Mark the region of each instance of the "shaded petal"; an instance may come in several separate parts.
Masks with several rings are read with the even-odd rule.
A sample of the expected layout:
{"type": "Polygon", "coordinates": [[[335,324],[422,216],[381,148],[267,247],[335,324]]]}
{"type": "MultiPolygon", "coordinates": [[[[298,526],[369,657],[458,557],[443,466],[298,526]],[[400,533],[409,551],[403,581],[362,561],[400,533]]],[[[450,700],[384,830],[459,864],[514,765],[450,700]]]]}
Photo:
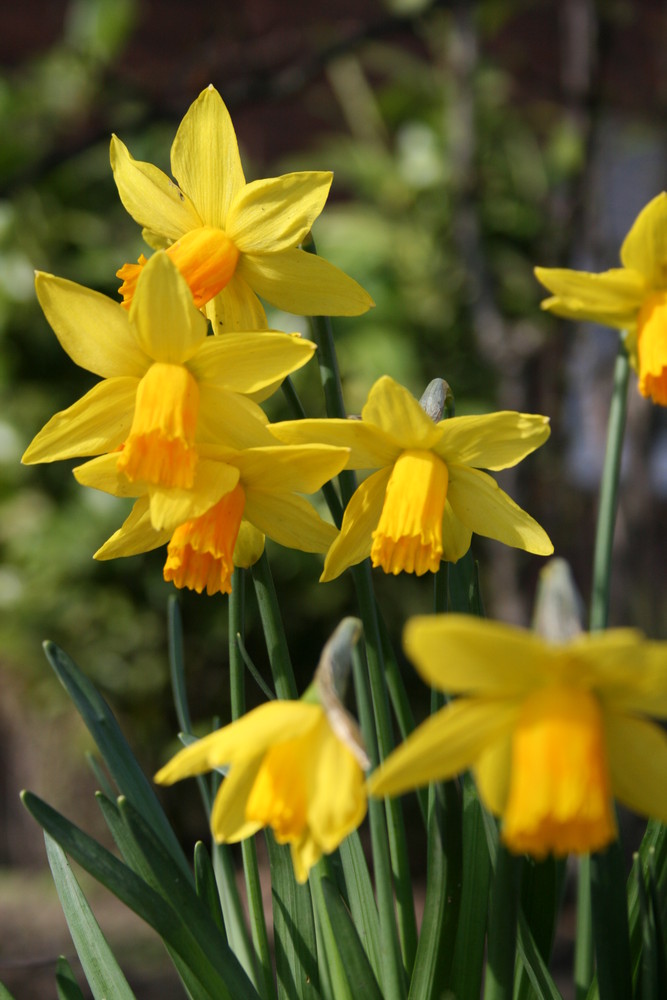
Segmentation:
{"type": "Polygon", "coordinates": [[[471,529],[465,526],[455,514],[448,499],[446,500],[443,512],[442,527],[442,557],[443,561],[457,562],[470,548],[472,533],[471,529]]]}
{"type": "Polygon", "coordinates": [[[245,816],[247,801],[263,761],[264,754],[262,753],[248,760],[240,761],[233,766],[217,792],[211,815],[211,829],[217,842],[235,843],[252,835],[263,826],[255,821],[247,821],[245,816]]]}
{"type": "Polygon", "coordinates": [[[331,524],[323,520],[306,500],[295,494],[266,493],[257,489],[247,492],[244,516],[262,532],[283,546],[307,552],[325,552],[337,535],[337,529],[331,524]]]}
{"type": "Polygon", "coordinates": [[[518,714],[516,706],[497,701],[476,701],[462,699],[447,706],[421,724],[386,760],[368,779],[368,793],[374,797],[397,795],[435,781],[447,780],[473,765],[484,751],[510,731],[518,714]]]}
{"type": "Polygon", "coordinates": [[[340,533],[328,551],[320,581],[324,582],[334,579],[350,566],[355,565],[370,555],[372,540],[372,533],[378,525],[388,483],[392,469],[391,467],[380,470],[367,478],[357,489],[348,503],[344,514],[340,533]]]}
{"type": "Polygon", "coordinates": [[[212,325],[213,332],[217,334],[253,330],[267,330],[268,322],[263,306],[246,281],[237,272],[220,293],[205,305],[206,313],[212,325]]]}
{"type": "Polygon", "coordinates": [[[553,546],[544,529],[506,494],[491,477],[478,470],[462,466],[449,466],[450,478],[448,498],[457,517],[474,532],[539,555],[550,555],[553,551],[553,546]]]}
{"type": "Polygon", "coordinates": [[[110,150],[111,165],[122,204],[136,222],[148,230],[174,241],[186,233],[202,225],[202,220],[187,196],[173,182],[168,176],[152,164],[135,160],[121,141],[113,135],[110,150]]]}
{"type": "Polygon", "coordinates": [[[290,249],[270,254],[243,254],[239,261],[238,272],[255,292],[273,305],[288,312],[301,315],[327,315],[346,316],[359,315],[367,311],[374,303],[366,291],[355,281],[329,262],[315,255],[299,249],[290,249]]]}
{"type": "Polygon", "coordinates": [[[316,171],[305,171],[286,174],[279,177],[254,181],[244,187],[230,208],[226,222],[226,232],[241,253],[262,253],[279,251],[294,247],[306,237],[325,205],[333,177],[332,172],[316,171]]]}
{"type": "Polygon", "coordinates": [[[234,565],[243,568],[248,568],[256,563],[263,553],[265,545],[265,535],[244,518],[241,522],[233,554],[234,565]]]}
{"type": "Polygon", "coordinates": [[[104,544],[94,555],[95,559],[102,560],[135,555],[147,552],[159,547],[169,541],[171,531],[157,532],[152,526],[150,516],[148,496],[144,496],[137,500],[130,514],[124,523],[104,544]]]}
{"type": "Polygon", "coordinates": [[[240,449],[271,444],[274,440],[267,429],[268,419],[262,409],[254,402],[241,395],[223,390],[214,385],[204,384],[199,386],[200,392],[200,406],[197,427],[197,440],[204,444],[209,443],[229,448],[240,449]]]}
{"type": "Polygon", "coordinates": [[[653,817],[667,824],[667,734],[657,726],[643,720],[614,713],[605,713],[605,723],[612,790],[619,801],[642,816],[653,817]]]}
{"type": "Polygon", "coordinates": [[[271,434],[288,444],[319,443],[351,448],[346,468],[351,469],[374,469],[394,464],[402,449],[394,440],[374,425],[361,420],[336,418],[324,419],[307,419],[279,422],[271,425],[271,434]]]}
{"type": "Polygon", "coordinates": [[[275,383],[301,367],[312,357],[316,349],[316,344],[297,335],[266,331],[259,333],[228,334],[220,337],[208,337],[188,363],[188,367],[198,382],[244,394],[253,393],[275,383]]]}
{"type": "Polygon", "coordinates": [[[367,401],[362,410],[362,421],[366,421],[378,427],[403,449],[430,449],[435,447],[443,436],[443,425],[436,425],[423,409],[409,391],[389,376],[382,376],[371,388],[367,401]]]}
{"type": "Polygon", "coordinates": [[[188,194],[201,218],[207,224],[225,230],[227,211],[245,182],[235,131],[227,108],[216,90],[210,85],[193,103],[181,122],[171,149],[171,169],[182,188],[188,194]]]}
{"type": "Polygon", "coordinates": [[[267,492],[275,490],[283,492],[315,493],[326,482],[339,473],[345,466],[348,453],[346,449],[317,444],[307,445],[281,445],[263,448],[246,449],[236,457],[235,462],[240,470],[244,486],[267,492]]]}
{"type": "Polygon", "coordinates": [[[548,681],[555,673],[558,661],[563,655],[561,647],[547,644],[533,632],[469,615],[448,613],[439,615],[415,616],[407,621],[403,635],[404,649],[426,683],[445,692],[455,694],[482,694],[486,697],[520,698],[548,681]]]}
{"type": "Polygon", "coordinates": [[[277,700],[262,704],[239,719],[191,744],[180,751],[156,774],[154,780],[160,784],[170,784],[183,778],[199,774],[236,761],[253,761],[273,744],[298,737],[317,724],[323,711],[319,706],[296,700],[277,700]]]}
{"type": "Polygon", "coordinates": [[[542,284],[553,293],[554,297],[543,300],[541,304],[542,309],[566,318],[595,321],[619,329],[625,329],[635,324],[639,309],[650,288],[646,280],[638,271],[623,269],[613,269],[598,274],[566,269],[555,269],[537,267],[534,274],[542,284]]]}
{"type": "Polygon", "coordinates": [[[640,273],[654,289],[664,289],[667,285],[667,194],[663,192],[648,203],[638,215],[621,247],[621,260],[624,267],[640,273]]]}
{"type": "Polygon", "coordinates": [[[151,359],[140,347],[128,321],[127,313],[118,302],[76,283],[38,271],[35,280],[36,293],[47,320],[53,329],[62,347],[77,365],[102,377],[130,376],[141,378],[151,363],[151,359]]]}
{"type": "Polygon", "coordinates": [[[308,769],[307,808],[307,824],[315,841],[326,854],[332,852],[351,831],[361,824],[366,812],[367,804],[365,788],[365,777],[357,760],[349,748],[337,738],[327,722],[323,721],[319,740],[313,754],[313,767],[308,769]]]}
{"type": "Polygon", "coordinates": [[[145,352],[156,361],[177,364],[185,363],[206,339],[207,327],[206,319],[194,305],[192,294],[186,281],[164,251],[157,251],[148,261],[141,271],[129,313],[130,322],[136,331],[138,342],[145,352]]]}
{"type": "Polygon", "coordinates": [[[133,417],[138,379],[129,377],[109,378],[98,384],[69,408],[54,415],[34,438],[21,459],[24,464],[52,461],[112,451],[120,446],[128,435],[133,417]]]}
{"type": "Polygon", "coordinates": [[[515,465],[547,440],[550,434],[549,417],[508,411],[501,411],[492,414],[454,417],[442,422],[443,431],[441,440],[433,449],[443,460],[482,469],[499,470],[515,465]]]}
{"type": "Polygon", "coordinates": [[[486,806],[494,815],[499,816],[504,812],[509,792],[511,772],[512,744],[512,732],[508,732],[481,752],[474,767],[474,774],[480,797],[486,806]]]}

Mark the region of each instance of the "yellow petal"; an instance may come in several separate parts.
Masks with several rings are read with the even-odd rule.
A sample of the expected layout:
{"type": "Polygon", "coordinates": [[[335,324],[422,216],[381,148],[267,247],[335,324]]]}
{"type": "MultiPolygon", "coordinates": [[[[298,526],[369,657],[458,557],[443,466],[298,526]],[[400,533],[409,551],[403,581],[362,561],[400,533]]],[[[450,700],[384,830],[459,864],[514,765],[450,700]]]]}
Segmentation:
{"type": "Polygon", "coordinates": [[[166,543],[170,537],[170,532],[157,532],[152,526],[150,517],[148,496],[143,496],[136,502],[130,514],[124,523],[94,555],[95,559],[102,560],[135,555],[150,551],[166,543]]]}
{"type": "Polygon", "coordinates": [[[470,547],[471,543],[472,532],[470,528],[463,524],[455,514],[448,499],[444,506],[442,522],[442,559],[451,562],[456,562],[466,554],[470,547]]]}
{"type": "Polygon", "coordinates": [[[446,461],[481,469],[500,470],[515,465],[547,440],[550,434],[549,417],[508,411],[502,411],[490,414],[454,417],[442,422],[443,433],[440,441],[433,450],[446,461]]]}
{"type": "Polygon", "coordinates": [[[506,732],[496,742],[492,743],[481,752],[474,767],[474,776],[480,797],[487,809],[496,816],[501,816],[505,809],[509,790],[511,767],[511,754],[512,746],[511,733],[506,732]]]}
{"type": "Polygon", "coordinates": [[[553,269],[537,267],[534,272],[539,281],[554,294],[540,304],[544,310],[566,318],[595,321],[618,329],[626,329],[634,326],[641,303],[650,290],[649,282],[636,270],[614,269],[598,274],[565,269],[553,269]]]}
{"type": "Polygon", "coordinates": [[[641,719],[609,712],[605,715],[605,724],[613,794],[625,805],[642,816],[653,817],[667,824],[667,734],[659,727],[641,719]]]}
{"type": "Polygon", "coordinates": [[[252,182],[243,189],[234,201],[227,216],[226,231],[241,252],[259,254],[279,251],[294,247],[303,241],[325,205],[333,177],[331,172],[304,171],[252,182]]]}
{"type": "Polygon", "coordinates": [[[314,444],[310,445],[287,445],[262,448],[248,448],[238,454],[234,460],[240,469],[245,486],[267,492],[295,492],[308,494],[315,493],[322,485],[340,472],[346,466],[347,449],[314,444]]]}
{"type": "Polygon", "coordinates": [[[233,555],[234,565],[243,568],[248,568],[256,563],[263,553],[265,546],[265,535],[244,518],[241,523],[233,555]]]}
{"type": "Polygon", "coordinates": [[[404,649],[426,683],[448,693],[463,694],[482,694],[487,697],[519,698],[544,683],[555,671],[560,649],[546,643],[530,631],[467,615],[449,614],[417,616],[407,620],[403,635],[404,649]]]}
{"type": "Polygon", "coordinates": [[[92,488],[120,497],[135,497],[147,491],[147,486],[138,488],[124,476],[118,472],[118,452],[112,452],[93,459],[73,469],[73,474],[79,484],[92,488]]]}
{"type": "Polygon", "coordinates": [[[638,215],[623,243],[621,250],[621,260],[625,268],[631,269],[643,275],[649,285],[656,289],[667,288],[667,194],[663,192],[648,203],[638,215]]]}
{"type": "Polygon", "coordinates": [[[257,391],[284,378],[307,363],[316,350],[316,344],[300,337],[272,331],[259,333],[228,334],[222,337],[208,337],[187,364],[197,381],[238,393],[249,394],[257,391]]]}
{"type": "Polygon", "coordinates": [[[173,175],[194,204],[202,222],[225,230],[227,213],[231,204],[245,183],[235,131],[225,104],[216,90],[210,85],[192,104],[179,126],[171,151],[171,167],[173,175]]]}
{"type": "Polygon", "coordinates": [[[639,366],[639,391],[645,397],[660,405],[667,407],[667,293],[660,292],[647,297],[639,313],[637,325],[637,347],[639,366]]]}
{"type": "Polygon", "coordinates": [[[62,347],[77,365],[104,378],[123,376],[142,377],[151,360],[140,346],[125,313],[118,303],[103,295],[70,281],[38,271],[35,281],[36,294],[47,320],[53,329],[62,347]]]}
{"type": "Polygon", "coordinates": [[[320,581],[325,582],[333,579],[341,574],[345,569],[360,562],[369,556],[372,542],[372,533],[380,518],[387,484],[391,474],[391,468],[385,468],[368,477],[357,489],[349,501],[344,514],[340,533],[328,551],[320,581]]]}
{"type": "Polygon", "coordinates": [[[145,265],[139,278],[129,313],[130,323],[134,327],[139,344],[148,355],[157,361],[178,364],[188,361],[205,339],[207,330],[206,320],[195,306],[187,283],[164,251],[157,251],[145,265]]]}
{"type": "Polygon", "coordinates": [[[208,735],[180,751],[155,775],[155,781],[160,784],[168,784],[228,764],[255,759],[274,743],[284,739],[287,732],[291,737],[299,736],[315,725],[322,712],[318,706],[295,700],[266,702],[236,721],[208,735]]]}
{"type": "Polygon", "coordinates": [[[30,464],[98,454],[114,450],[120,446],[127,436],[131,425],[137,388],[139,380],[131,377],[118,377],[108,379],[98,384],[69,408],[54,415],[32,441],[21,459],[24,464],[30,464]]]}
{"type": "Polygon", "coordinates": [[[153,488],[150,493],[150,510],[153,527],[157,530],[174,531],[182,523],[199,517],[220,500],[222,496],[232,491],[238,483],[239,477],[238,468],[218,462],[199,461],[197,465],[193,487],[189,490],[153,488]]]}
{"type": "Polygon", "coordinates": [[[298,495],[285,493],[270,493],[257,490],[248,491],[245,517],[263,533],[282,545],[302,551],[313,552],[326,552],[337,535],[337,529],[331,524],[324,521],[307,501],[298,495]]]}
{"type": "Polygon", "coordinates": [[[202,221],[187,195],[178,189],[168,176],[152,164],[135,160],[121,141],[113,135],[110,150],[112,170],[121,200],[126,210],[138,224],[173,241],[190,230],[202,225],[202,221]]]}
{"type": "Polygon", "coordinates": [[[274,440],[267,428],[268,420],[263,410],[255,403],[244,396],[226,390],[215,384],[203,383],[199,385],[200,405],[197,432],[197,439],[205,444],[215,444],[235,449],[272,444],[274,440]]]}
{"type": "Polygon", "coordinates": [[[402,449],[394,440],[378,427],[362,420],[350,419],[320,419],[315,418],[280,422],[271,425],[271,434],[288,444],[318,443],[348,447],[350,452],[346,468],[351,469],[377,469],[394,463],[402,449]]]}
{"type": "Polygon", "coordinates": [[[290,249],[270,254],[244,254],[239,262],[238,273],[257,294],[277,308],[300,315],[327,315],[346,316],[359,315],[367,311],[374,303],[366,291],[355,281],[324,259],[299,249],[290,249]]]}
{"type": "Polygon", "coordinates": [[[434,448],[443,436],[442,425],[436,425],[420,406],[418,402],[408,390],[388,376],[382,376],[371,388],[367,401],[362,410],[362,420],[378,427],[403,449],[427,449],[434,448]]]}
{"type": "Polygon", "coordinates": [[[450,466],[450,482],[448,498],[456,516],[475,533],[494,539],[539,555],[550,555],[553,551],[553,546],[544,529],[506,494],[491,477],[480,471],[462,466],[450,466]]]}
{"type": "Polygon", "coordinates": [[[491,702],[462,699],[447,706],[421,724],[385,761],[369,778],[367,786],[369,795],[376,797],[397,795],[435,781],[447,780],[473,765],[486,748],[494,744],[510,730],[517,715],[517,706],[495,701],[491,702]]]}
{"type": "Polygon", "coordinates": [[[269,325],[263,306],[248,284],[239,274],[237,269],[236,273],[221,292],[206,304],[205,311],[211,323],[214,334],[226,334],[232,332],[255,330],[267,330],[269,325]]]}
{"type": "Polygon", "coordinates": [[[367,806],[364,774],[354,754],[334,733],[325,718],[319,728],[317,746],[313,754],[316,764],[308,773],[307,806],[307,825],[315,842],[320,845],[324,853],[331,853],[351,831],[358,827],[364,818],[367,806]]]}
{"type": "Polygon", "coordinates": [[[263,825],[255,821],[247,821],[246,816],[247,800],[262,763],[263,752],[248,759],[235,763],[221,785],[216,795],[211,815],[211,830],[217,843],[234,843],[253,835],[263,825]]]}

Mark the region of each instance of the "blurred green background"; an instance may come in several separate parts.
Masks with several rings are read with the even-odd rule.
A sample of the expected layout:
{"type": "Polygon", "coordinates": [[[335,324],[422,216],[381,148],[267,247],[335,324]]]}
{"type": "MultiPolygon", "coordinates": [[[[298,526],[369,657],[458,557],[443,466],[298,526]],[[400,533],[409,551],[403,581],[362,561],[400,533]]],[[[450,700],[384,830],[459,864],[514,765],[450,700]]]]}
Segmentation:
{"type": "MultiPolygon", "coordinates": [[[[50,271],[115,296],[117,268],[144,250],[138,228],[120,206],[108,161],[109,136],[115,131],[137,156],[168,170],[170,143],[187,106],[209,82],[217,87],[233,114],[248,179],[306,168],[335,170],[333,194],[314,231],[319,252],[363,283],[378,304],[367,316],[333,321],[348,409],[358,413],[375,378],[388,372],[419,396],[430,378],[444,376],[455,392],[457,413],[509,408],[550,414],[553,438],[520,468],[501,475],[501,484],[547,528],[559,554],[571,560],[584,597],[588,594],[595,503],[616,339],[612,332],[561,324],[541,314],[533,265],[611,267],[635,214],[665,183],[665,147],[662,124],[667,92],[664,45],[667,23],[663,5],[625,0],[430,2],[426,0],[331,0],[322,14],[306,1],[249,0],[236,5],[189,0],[28,0],[3,14],[0,92],[0,744],[5,765],[0,784],[0,865],[37,863],[43,854],[39,835],[16,802],[18,787],[27,786],[89,821],[95,806],[82,804],[81,748],[88,746],[41,654],[45,637],[60,643],[109,697],[146,768],[153,769],[173,745],[176,725],[168,691],[165,607],[172,588],[162,581],[163,553],[97,564],[91,555],[120,524],[128,508],[120,501],[76,486],[67,463],[26,468],[19,464],[21,452],[49,416],[77,399],[95,380],[69,362],[41,314],[33,292],[33,269],[50,271]]],[[[638,398],[632,389],[611,620],[664,635],[663,538],[666,445],[664,417],[638,398]]],[[[318,585],[319,562],[309,555],[269,549],[301,684],[306,685],[322,644],[341,616],[354,610],[349,580],[318,585]]],[[[193,717],[208,726],[213,709],[226,719],[226,600],[183,593],[181,599],[193,717]]],[[[540,560],[476,540],[488,613],[527,624],[540,560]]],[[[433,581],[377,576],[382,609],[396,636],[409,613],[430,608],[433,581]]],[[[294,380],[310,414],[323,413],[316,368],[314,363],[294,380]]],[[[303,319],[271,313],[273,326],[307,332],[303,319]]],[[[260,639],[251,636],[248,647],[261,670],[267,665],[260,639]]],[[[268,406],[273,417],[288,415],[279,395],[268,406]]]]}

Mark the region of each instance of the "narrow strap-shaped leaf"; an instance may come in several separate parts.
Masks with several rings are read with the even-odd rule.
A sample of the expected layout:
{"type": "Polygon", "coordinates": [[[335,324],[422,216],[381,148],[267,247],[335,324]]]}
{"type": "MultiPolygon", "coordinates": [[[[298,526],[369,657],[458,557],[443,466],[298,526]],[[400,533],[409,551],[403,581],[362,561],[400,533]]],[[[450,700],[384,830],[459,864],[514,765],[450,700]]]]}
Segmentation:
{"type": "Polygon", "coordinates": [[[64,852],[49,835],[45,834],[46,853],[56,888],[67,924],[87,981],[96,1000],[106,1000],[110,996],[116,1000],[136,1000],[134,995],[108,944],[72,871],[64,852]]]}
{"type": "Polygon", "coordinates": [[[292,699],[297,697],[297,688],[278,601],[268,559],[265,552],[252,567],[251,571],[258,605],[277,696],[283,699],[292,699]]]}
{"type": "Polygon", "coordinates": [[[653,916],[656,970],[656,994],[660,997],[667,997],[667,935],[665,931],[665,925],[664,916],[666,911],[664,887],[660,887],[655,862],[655,851],[651,851],[648,858],[649,866],[649,898],[653,916]]]}
{"type": "Polygon", "coordinates": [[[97,745],[102,757],[121,793],[129,800],[161,838],[184,877],[192,879],[187,860],[173,831],[160,805],[152,785],[144,775],[107,704],[91,682],[62,650],[52,642],[46,642],[44,646],[45,653],[56,674],[70,696],[97,745]]]}
{"type": "Polygon", "coordinates": [[[620,844],[617,840],[605,850],[591,856],[591,893],[593,916],[593,927],[598,985],[601,1000],[632,1000],[632,979],[630,955],[629,930],[624,865],[620,844]]]}
{"type": "MultiPolygon", "coordinates": [[[[526,858],[522,877],[521,896],[522,911],[527,924],[530,928],[536,946],[546,965],[550,961],[562,895],[565,872],[565,861],[550,857],[538,863],[526,858]]],[[[531,982],[524,964],[517,971],[517,981],[515,985],[515,1000],[528,1000],[531,996],[531,982]]]]}
{"type": "Polygon", "coordinates": [[[195,883],[197,894],[204,904],[222,935],[226,938],[226,934],[221,906],[213,866],[206,846],[203,842],[199,841],[195,844],[194,857],[195,883]]]}
{"type": "MultiPolygon", "coordinates": [[[[253,952],[246,924],[244,911],[236,878],[236,870],[231,845],[213,842],[211,846],[212,859],[229,946],[246,971],[253,967],[253,952]]],[[[220,775],[214,774],[210,778],[217,779],[220,775]]]]}
{"type": "Polygon", "coordinates": [[[636,880],[642,932],[641,959],[639,970],[639,988],[635,995],[642,1000],[660,1000],[657,990],[658,985],[657,962],[657,947],[655,921],[651,902],[647,893],[637,854],[633,866],[633,874],[636,880]]]}
{"type": "Polygon", "coordinates": [[[289,848],[285,845],[278,845],[270,829],[265,830],[271,873],[276,972],[279,1000],[318,1000],[320,992],[315,927],[309,884],[302,885],[296,884],[289,848]]]}
{"type": "Polygon", "coordinates": [[[503,847],[499,845],[496,856],[490,901],[488,933],[488,960],[484,993],[484,1000],[511,1000],[513,994],[519,900],[520,859],[512,855],[503,847]]]}
{"type": "Polygon", "coordinates": [[[205,996],[213,1000],[257,1000],[257,994],[248,979],[239,987],[236,974],[231,976],[236,992],[229,988],[226,979],[229,963],[221,948],[215,956],[206,955],[196,934],[192,932],[186,920],[180,915],[156,892],[129,868],[95,840],[32,793],[25,791],[22,795],[23,803],[37,821],[65,852],[154,929],[158,934],[179,956],[201,986],[200,998],[205,996]]]}
{"type": "Polygon", "coordinates": [[[117,792],[112,786],[106,773],[93,753],[86,751],[85,758],[87,763],[95,777],[99,785],[100,789],[108,798],[112,800],[116,798],[117,792]]]}
{"type": "MultiPolygon", "coordinates": [[[[64,956],[59,956],[56,967],[56,988],[58,1000],[84,1000],[84,996],[68,961],[64,956]]],[[[8,1000],[9,995],[5,996],[0,988],[0,1000],[8,1000]]]]}
{"type": "Polygon", "coordinates": [[[332,924],[320,883],[328,866],[323,858],[319,863],[311,869],[309,878],[315,918],[316,935],[320,981],[323,996],[328,1000],[355,1000],[356,993],[346,971],[341,952],[332,924]]]}
{"type": "Polygon", "coordinates": [[[379,922],[377,907],[366,860],[358,833],[355,831],[343,841],[339,848],[348,894],[348,899],[352,918],[376,977],[380,979],[379,922]]]}
{"type": "Polygon", "coordinates": [[[350,915],[335,885],[326,876],[318,881],[325,912],[318,911],[323,919],[328,919],[345,974],[347,984],[351,987],[352,998],[362,997],[366,1000],[382,1000],[382,995],[374,973],[350,915]]]}

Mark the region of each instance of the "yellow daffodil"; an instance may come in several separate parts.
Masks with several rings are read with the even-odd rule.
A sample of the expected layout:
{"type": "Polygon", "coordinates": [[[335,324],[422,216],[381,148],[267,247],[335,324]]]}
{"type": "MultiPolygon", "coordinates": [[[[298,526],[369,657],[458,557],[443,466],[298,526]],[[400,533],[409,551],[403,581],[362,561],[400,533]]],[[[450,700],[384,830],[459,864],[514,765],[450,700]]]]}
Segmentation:
{"type": "Polygon", "coordinates": [[[647,717],[667,718],[667,645],[647,642],[641,634],[629,629],[583,634],[565,643],[548,642],[531,632],[466,616],[452,614],[415,618],[407,623],[404,635],[405,650],[427,683],[459,697],[423,724],[370,776],[369,791],[371,795],[394,795],[430,782],[447,779],[472,767],[483,803],[502,820],[502,838],[511,850],[540,858],[551,852],[558,856],[602,849],[616,837],[613,796],[634,811],[667,822],[667,733],[647,717]]]}
{"type": "Polygon", "coordinates": [[[369,766],[363,747],[354,734],[354,724],[341,727],[339,719],[344,710],[339,702],[335,706],[336,721],[330,718],[332,695],[322,696],[317,690],[317,681],[301,700],[274,701],[261,705],[235,722],[184,748],[155,775],[155,782],[166,784],[229,764],[229,770],[216,796],[211,816],[211,829],[217,842],[238,842],[269,825],[279,843],[289,843],[297,882],[305,883],[310,869],[323,854],[330,853],[363,821],[367,806],[363,769],[369,766]]]}
{"type": "Polygon", "coordinates": [[[202,446],[198,450],[198,461],[194,482],[190,489],[155,487],[148,483],[130,483],[118,469],[115,455],[103,455],[73,470],[78,482],[119,496],[140,496],[122,527],[96,553],[94,558],[107,559],[138,554],[169,543],[164,577],[176,585],[212,595],[217,592],[230,593],[234,566],[250,567],[262,554],[265,534],[284,546],[310,552],[325,552],[338,532],[321,518],[300,493],[312,493],[341,471],[347,459],[347,450],[326,445],[284,446],[273,441],[272,445],[246,448],[241,451],[202,446]]]}
{"type": "Polygon", "coordinates": [[[63,348],[77,364],[104,379],[72,406],[54,416],[36,436],[22,458],[26,464],[118,451],[112,460],[127,480],[189,490],[196,479],[197,442],[222,442],[238,449],[255,440],[258,425],[267,421],[258,404],[241,394],[260,396],[311,357],[315,344],[283,333],[250,333],[222,338],[207,336],[207,321],[194,305],[187,284],[163,252],[154,255],[141,275],[129,314],[111,299],[77,284],[46,274],[37,274],[36,287],[39,301],[63,348]]]}
{"type": "Polygon", "coordinates": [[[625,343],[632,365],[638,372],[640,394],[663,406],[667,406],[667,193],[663,192],[646,205],[633,224],[621,247],[620,256],[622,267],[594,273],[565,269],[535,268],[535,274],[539,280],[553,295],[542,302],[542,308],[557,315],[572,319],[593,321],[627,332],[625,343]]]}
{"type": "Polygon", "coordinates": [[[370,555],[374,566],[380,566],[388,573],[437,571],[441,560],[456,562],[470,547],[472,531],[543,556],[554,549],[544,530],[508,497],[481,468],[497,470],[513,466],[543,443],[549,435],[548,418],[506,411],[489,415],[453,417],[435,424],[409,392],[386,375],[373,385],[359,420],[314,420],[292,421],[274,425],[271,431],[286,441],[317,440],[351,448],[348,468],[377,470],[357,488],[346,509],[340,534],[328,552],[321,580],[330,580],[370,555]]]}
{"type": "MultiPolygon", "coordinates": [[[[165,248],[189,284],[197,306],[205,306],[215,332],[265,329],[268,321],[257,295],[286,312],[308,315],[355,315],[365,312],[373,303],[371,297],[354,281],[327,261],[298,249],[325,205],[332,179],[331,172],[307,171],[246,183],[232,121],[219,93],[210,85],[192,105],[180,125],[171,150],[171,168],[178,186],[154,165],[134,160],[122,142],[114,136],[111,145],[111,162],[120,197],[129,214],[143,227],[144,240],[154,249],[165,248]]],[[[118,275],[125,280],[121,291],[127,304],[131,301],[136,280],[146,260],[142,257],[137,265],[125,265],[118,275]]]]}

